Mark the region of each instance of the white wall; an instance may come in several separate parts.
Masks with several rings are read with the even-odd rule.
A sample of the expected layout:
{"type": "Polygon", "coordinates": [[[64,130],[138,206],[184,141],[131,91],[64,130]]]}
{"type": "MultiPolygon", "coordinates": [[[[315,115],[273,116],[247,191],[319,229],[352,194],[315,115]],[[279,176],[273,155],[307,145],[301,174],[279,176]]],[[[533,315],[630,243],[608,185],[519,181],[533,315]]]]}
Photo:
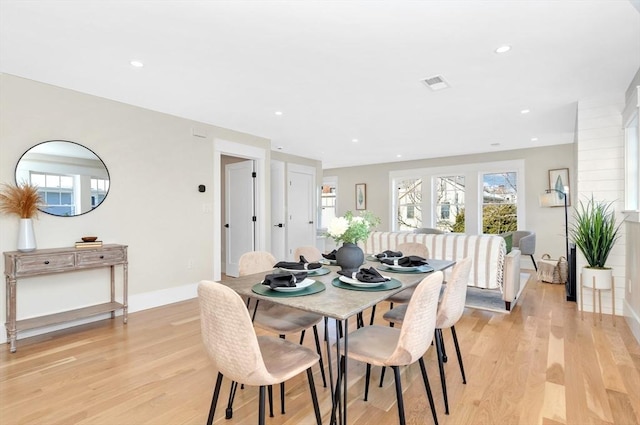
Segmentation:
{"type": "MultiPolygon", "coordinates": [[[[624,95],[603,98],[579,100],[578,105],[578,134],[576,147],[577,161],[577,198],[573,197],[574,203],[581,200],[585,202],[592,197],[597,201],[612,202],[618,223],[623,222],[624,198],[624,133],[622,123],[622,111],[624,107],[624,95]]],[[[615,313],[621,315],[623,310],[625,263],[625,246],[626,240],[624,227],[621,231],[622,236],[613,249],[605,265],[613,268],[615,287],[615,313]]],[[[592,291],[585,287],[583,291],[583,303],[585,311],[594,311],[592,291]]],[[[612,314],[611,291],[602,291],[602,312],[612,314]]],[[[580,271],[587,263],[578,249],[577,266],[578,286],[580,283],[580,271]]],[[[580,296],[579,285],[576,295],[580,296]]]]}
{"type": "MultiPolygon", "coordinates": [[[[15,166],[21,155],[32,146],[40,142],[54,139],[69,140],[85,145],[99,155],[109,169],[112,187],[106,201],[92,212],[78,217],[56,217],[41,213],[35,223],[38,248],[69,247],[83,235],[97,235],[106,243],[121,243],[129,246],[129,289],[131,312],[195,296],[195,283],[213,276],[213,215],[210,211],[213,200],[213,162],[214,138],[231,141],[266,149],[269,158],[270,142],[266,139],[140,108],[0,73],[0,182],[13,183],[15,166]],[[206,138],[194,137],[191,133],[195,127],[206,138]],[[208,186],[205,193],[198,192],[199,183],[208,186]]],[[[106,269],[26,279],[18,282],[18,319],[106,301],[108,297],[108,273],[106,269]]],[[[0,215],[0,248],[3,252],[16,250],[18,225],[17,217],[0,215]]],[[[5,314],[5,289],[3,284],[0,296],[0,316],[5,314]]]]}

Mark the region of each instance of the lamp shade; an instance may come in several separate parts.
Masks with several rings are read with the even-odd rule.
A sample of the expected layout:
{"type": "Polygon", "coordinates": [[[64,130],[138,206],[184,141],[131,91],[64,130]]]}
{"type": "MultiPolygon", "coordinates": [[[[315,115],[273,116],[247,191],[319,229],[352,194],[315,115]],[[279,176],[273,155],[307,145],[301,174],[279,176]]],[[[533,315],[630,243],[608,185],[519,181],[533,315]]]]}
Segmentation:
{"type": "Polygon", "coordinates": [[[539,203],[541,207],[553,207],[564,206],[564,195],[560,193],[555,192],[552,192],[539,195],[539,203]]]}

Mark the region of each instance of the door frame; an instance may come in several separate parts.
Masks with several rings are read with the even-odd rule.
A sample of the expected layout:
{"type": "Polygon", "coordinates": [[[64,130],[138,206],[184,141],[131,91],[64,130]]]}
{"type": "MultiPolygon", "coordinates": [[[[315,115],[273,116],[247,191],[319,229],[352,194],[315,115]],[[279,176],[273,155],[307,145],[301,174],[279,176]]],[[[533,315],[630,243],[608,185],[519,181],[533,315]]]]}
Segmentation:
{"type": "Polygon", "coordinates": [[[221,174],[221,155],[239,157],[255,161],[256,179],[256,213],[257,217],[256,226],[256,250],[265,250],[266,244],[265,224],[268,217],[267,212],[266,198],[267,170],[265,166],[267,154],[265,149],[214,138],[213,171],[213,200],[214,204],[213,213],[213,280],[217,281],[221,280],[221,238],[222,231],[221,208],[222,203],[221,194],[221,187],[222,183],[221,174]]]}

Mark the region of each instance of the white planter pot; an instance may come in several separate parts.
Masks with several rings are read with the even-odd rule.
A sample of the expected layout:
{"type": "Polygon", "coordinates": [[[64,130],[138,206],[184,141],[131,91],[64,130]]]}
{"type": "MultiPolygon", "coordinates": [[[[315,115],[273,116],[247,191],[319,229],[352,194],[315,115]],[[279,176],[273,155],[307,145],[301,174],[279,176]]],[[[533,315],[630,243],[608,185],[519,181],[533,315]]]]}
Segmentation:
{"type": "Polygon", "coordinates": [[[582,270],[582,285],[587,288],[594,288],[600,290],[607,290],[611,289],[612,285],[612,268],[601,269],[585,267],[582,270]]]}
{"type": "Polygon", "coordinates": [[[27,252],[32,251],[36,249],[36,242],[32,219],[20,219],[18,239],[17,249],[23,252],[27,252]]]}

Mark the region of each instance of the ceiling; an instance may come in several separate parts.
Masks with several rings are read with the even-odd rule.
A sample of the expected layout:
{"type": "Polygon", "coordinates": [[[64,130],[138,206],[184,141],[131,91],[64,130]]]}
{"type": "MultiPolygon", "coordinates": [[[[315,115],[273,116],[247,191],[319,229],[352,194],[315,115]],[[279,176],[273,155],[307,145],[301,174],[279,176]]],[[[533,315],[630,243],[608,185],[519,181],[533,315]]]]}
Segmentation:
{"type": "Polygon", "coordinates": [[[576,101],[608,95],[622,96],[640,65],[640,14],[629,0],[478,1],[192,1],[0,0],[0,72],[11,74],[271,139],[274,150],[319,160],[328,168],[513,149],[574,142],[576,101]],[[420,80],[441,74],[451,87],[433,92],[420,80]],[[494,49],[507,43],[513,49],[498,55],[494,49]],[[145,63],[141,69],[130,66],[133,59],[145,63]]]}

